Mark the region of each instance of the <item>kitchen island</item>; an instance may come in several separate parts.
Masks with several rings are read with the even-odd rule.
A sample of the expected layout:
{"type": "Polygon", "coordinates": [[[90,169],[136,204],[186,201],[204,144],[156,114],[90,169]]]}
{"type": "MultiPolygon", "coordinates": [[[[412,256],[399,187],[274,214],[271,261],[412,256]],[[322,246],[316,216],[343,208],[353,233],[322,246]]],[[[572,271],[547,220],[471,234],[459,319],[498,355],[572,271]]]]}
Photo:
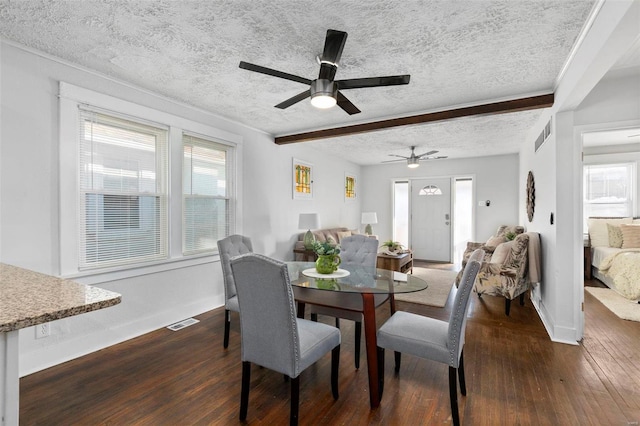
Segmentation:
{"type": "Polygon", "coordinates": [[[19,329],[34,326],[55,320],[105,308],[116,305],[121,302],[121,294],[17,267],[0,263],[0,420],[0,425],[18,426],[19,402],[19,329]]]}

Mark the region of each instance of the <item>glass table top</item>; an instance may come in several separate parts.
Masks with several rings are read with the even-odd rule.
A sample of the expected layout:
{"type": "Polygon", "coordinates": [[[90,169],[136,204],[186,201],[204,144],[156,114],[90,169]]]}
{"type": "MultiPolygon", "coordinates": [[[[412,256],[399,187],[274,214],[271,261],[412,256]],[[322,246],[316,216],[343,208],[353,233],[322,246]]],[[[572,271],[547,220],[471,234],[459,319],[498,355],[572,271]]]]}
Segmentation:
{"type": "Polygon", "coordinates": [[[378,293],[382,294],[399,293],[409,293],[423,290],[428,287],[428,283],[422,279],[412,275],[384,269],[367,268],[362,266],[348,265],[340,265],[336,278],[315,278],[315,262],[286,262],[288,269],[291,284],[298,287],[349,293],[378,293]]]}

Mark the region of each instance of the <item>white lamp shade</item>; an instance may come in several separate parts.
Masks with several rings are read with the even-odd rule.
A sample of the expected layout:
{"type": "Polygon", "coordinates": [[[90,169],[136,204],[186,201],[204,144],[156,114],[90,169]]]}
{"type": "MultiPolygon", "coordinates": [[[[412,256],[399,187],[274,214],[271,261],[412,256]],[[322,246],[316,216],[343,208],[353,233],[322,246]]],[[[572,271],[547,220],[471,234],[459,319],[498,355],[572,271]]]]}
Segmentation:
{"type": "Polygon", "coordinates": [[[301,213],[299,216],[299,222],[298,229],[319,229],[320,225],[319,224],[318,214],[314,213],[301,213]]]}
{"type": "Polygon", "coordinates": [[[377,216],[376,212],[364,212],[362,213],[361,222],[363,224],[377,224],[377,216]]]}

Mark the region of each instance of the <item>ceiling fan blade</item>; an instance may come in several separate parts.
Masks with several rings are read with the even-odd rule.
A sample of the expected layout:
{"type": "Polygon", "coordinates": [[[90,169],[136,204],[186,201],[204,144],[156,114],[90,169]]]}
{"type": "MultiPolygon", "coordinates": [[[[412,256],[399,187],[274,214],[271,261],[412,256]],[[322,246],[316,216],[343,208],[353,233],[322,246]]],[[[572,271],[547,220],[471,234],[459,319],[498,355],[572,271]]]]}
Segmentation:
{"type": "Polygon", "coordinates": [[[410,79],[410,75],[398,75],[396,76],[375,77],[367,78],[361,78],[342,80],[336,81],[340,90],[345,89],[349,89],[384,86],[399,85],[405,85],[409,83],[410,79]]]}
{"type": "Polygon", "coordinates": [[[338,90],[337,95],[337,103],[340,108],[341,108],[350,115],[353,115],[361,112],[357,107],[340,92],[338,90]]]}
{"type": "Polygon", "coordinates": [[[275,70],[257,65],[241,61],[239,65],[240,68],[264,74],[304,84],[310,85],[312,81],[308,79],[294,75],[275,70]]]}
{"type": "Polygon", "coordinates": [[[422,160],[427,160],[440,159],[449,158],[446,156],[438,156],[434,157],[426,157],[420,159],[422,160]]]}
{"type": "Polygon", "coordinates": [[[433,150],[428,152],[415,156],[419,158],[421,157],[428,156],[429,156],[434,154],[438,152],[440,152],[436,150],[433,150]]]}
{"type": "Polygon", "coordinates": [[[310,90],[305,90],[305,91],[298,94],[284,101],[277,105],[274,106],[277,108],[284,109],[289,107],[309,97],[310,97],[310,90]]]}
{"type": "MultiPolygon", "coordinates": [[[[393,154],[389,154],[389,156],[399,157],[404,159],[408,159],[411,157],[408,157],[400,155],[393,154]]],[[[397,161],[399,160],[394,160],[397,161]]]]}
{"type": "Polygon", "coordinates": [[[395,162],[406,161],[406,157],[405,159],[393,160],[382,161],[381,163],[388,163],[395,162]]]}
{"type": "Polygon", "coordinates": [[[321,60],[334,64],[338,63],[341,57],[342,53],[347,37],[347,33],[345,32],[334,30],[329,29],[326,34],[325,43],[323,52],[321,60]]]}

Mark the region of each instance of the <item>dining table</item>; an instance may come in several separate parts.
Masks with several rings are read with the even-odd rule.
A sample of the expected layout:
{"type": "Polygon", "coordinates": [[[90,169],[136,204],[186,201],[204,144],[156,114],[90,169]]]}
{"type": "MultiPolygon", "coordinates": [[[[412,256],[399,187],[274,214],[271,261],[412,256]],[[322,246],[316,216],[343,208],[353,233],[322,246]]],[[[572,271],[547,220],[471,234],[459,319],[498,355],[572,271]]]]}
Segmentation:
{"type": "Polygon", "coordinates": [[[314,262],[287,262],[288,271],[297,306],[297,316],[304,319],[305,304],[311,304],[343,309],[362,313],[363,317],[369,387],[370,405],[372,409],[378,407],[380,403],[379,375],[377,353],[376,307],[389,299],[391,315],[395,312],[394,294],[415,292],[427,289],[429,283],[414,275],[383,269],[358,265],[342,265],[332,274],[317,274],[314,262]]]}

